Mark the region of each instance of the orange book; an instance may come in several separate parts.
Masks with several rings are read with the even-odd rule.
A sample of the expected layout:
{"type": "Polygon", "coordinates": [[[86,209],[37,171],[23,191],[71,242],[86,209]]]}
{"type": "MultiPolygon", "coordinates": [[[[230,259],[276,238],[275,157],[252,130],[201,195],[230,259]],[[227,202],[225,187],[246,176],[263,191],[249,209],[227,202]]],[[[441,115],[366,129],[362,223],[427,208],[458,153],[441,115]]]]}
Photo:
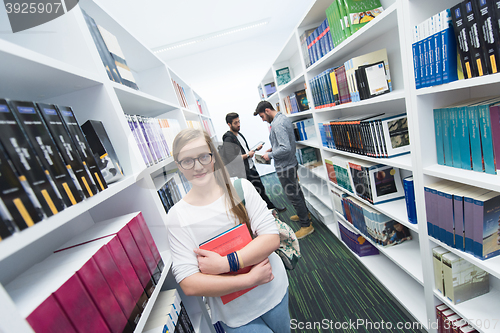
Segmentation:
{"type": "MultiPolygon", "coordinates": [[[[249,243],[250,243],[252,239],[246,225],[244,224],[240,224],[200,244],[199,248],[215,252],[222,256],[225,256],[230,253],[240,250],[249,243]]],[[[226,304],[256,287],[257,286],[252,287],[221,296],[222,303],[226,304]]],[[[247,266],[235,272],[229,272],[224,274],[232,275],[248,273],[252,266],[247,266]]]]}

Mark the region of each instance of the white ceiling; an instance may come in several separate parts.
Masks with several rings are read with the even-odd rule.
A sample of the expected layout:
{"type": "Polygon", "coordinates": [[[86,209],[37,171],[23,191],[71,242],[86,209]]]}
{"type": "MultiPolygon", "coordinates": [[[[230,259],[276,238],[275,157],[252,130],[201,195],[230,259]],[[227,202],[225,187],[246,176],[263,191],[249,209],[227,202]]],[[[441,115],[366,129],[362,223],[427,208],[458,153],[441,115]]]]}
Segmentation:
{"type": "MultiPolygon", "coordinates": [[[[313,0],[254,0],[248,1],[234,0],[96,0],[136,37],[149,48],[153,50],[161,46],[169,45],[263,20],[269,20],[268,24],[254,28],[172,50],[157,54],[164,60],[173,59],[229,45],[259,36],[269,36],[276,32],[286,30],[290,34],[313,0]]],[[[279,48],[283,47],[286,40],[279,40],[279,48]]]]}

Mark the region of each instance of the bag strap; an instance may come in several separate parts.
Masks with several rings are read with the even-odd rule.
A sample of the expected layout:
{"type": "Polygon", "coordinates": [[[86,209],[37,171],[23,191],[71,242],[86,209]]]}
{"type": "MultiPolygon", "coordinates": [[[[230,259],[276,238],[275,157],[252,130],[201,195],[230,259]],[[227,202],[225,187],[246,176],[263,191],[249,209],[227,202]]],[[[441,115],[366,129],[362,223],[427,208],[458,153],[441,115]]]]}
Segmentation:
{"type": "Polygon", "coordinates": [[[241,179],[241,178],[239,178],[235,180],[233,184],[237,193],[239,197],[242,201],[242,202],[245,207],[245,203],[244,192],[242,188],[241,179]]]}

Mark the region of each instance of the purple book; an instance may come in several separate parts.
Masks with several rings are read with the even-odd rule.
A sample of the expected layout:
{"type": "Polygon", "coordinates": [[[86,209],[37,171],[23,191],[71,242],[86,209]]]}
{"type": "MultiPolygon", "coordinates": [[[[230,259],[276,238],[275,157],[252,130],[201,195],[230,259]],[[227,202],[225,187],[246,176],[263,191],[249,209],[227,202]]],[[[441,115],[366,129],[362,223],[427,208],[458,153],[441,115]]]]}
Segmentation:
{"type": "Polygon", "coordinates": [[[474,199],[474,255],[481,259],[486,259],[500,254],[500,245],[498,241],[500,206],[500,194],[496,192],[489,192],[474,199]]]}
{"type": "Polygon", "coordinates": [[[473,254],[474,230],[473,225],[474,227],[474,199],[490,191],[488,190],[480,189],[476,189],[471,191],[471,192],[464,195],[464,221],[465,243],[465,251],[468,253],[473,254]]]}
{"type": "Polygon", "coordinates": [[[438,188],[438,197],[437,204],[438,210],[439,228],[440,226],[439,240],[452,247],[454,246],[453,241],[453,193],[457,187],[452,185],[448,187],[438,188]]]}
{"type": "Polygon", "coordinates": [[[500,105],[494,105],[490,107],[491,132],[493,144],[495,166],[497,170],[500,168],[500,105]]]}
{"type": "Polygon", "coordinates": [[[468,188],[471,187],[466,187],[456,192],[453,196],[454,220],[454,243],[456,248],[460,250],[465,251],[464,225],[464,206],[463,195],[468,188]]]}
{"type": "Polygon", "coordinates": [[[425,187],[424,190],[425,200],[426,214],[428,233],[430,236],[435,237],[434,232],[435,225],[434,214],[433,216],[434,211],[433,206],[434,208],[434,203],[432,199],[433,195],[432,193],[432,189],[429,187],[425,187]]]}

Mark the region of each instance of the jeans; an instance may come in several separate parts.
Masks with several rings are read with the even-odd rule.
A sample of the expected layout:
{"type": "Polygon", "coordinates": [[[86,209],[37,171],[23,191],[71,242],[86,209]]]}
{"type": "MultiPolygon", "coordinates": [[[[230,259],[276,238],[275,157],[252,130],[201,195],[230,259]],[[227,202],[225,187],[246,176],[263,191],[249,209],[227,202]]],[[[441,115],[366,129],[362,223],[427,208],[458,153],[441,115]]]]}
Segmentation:
{"type": "Polygon", "coordinates": [[[289,293],[287,289],[286,294],[278,305],[261,316],[242,326],[234,328],[228,326],[222,322],[221,323],[226,333],[290,333],[290,318],[288,304],[289,293]]]}
{"type": "Polygon", "coordinates": [[[298,165],[284,171],[277,172],[277,175],[285,193],[297,212],[301,226],[302,227],[307,227],[311,224],[308,215],[308,210],[306,206],[304,196],[298,181],[297,172],[298,165]]]}
{"type": "Polygon", "coordinates": [[[253,169],[249,169],[249,171],[247,174],[247,178],[253,185],[262,198],[266,203],[268,209],[272,209],[276,208],[267,195],[263,184],[262,183],[260,176],[255,168],[251,168],[253,169]]]}

